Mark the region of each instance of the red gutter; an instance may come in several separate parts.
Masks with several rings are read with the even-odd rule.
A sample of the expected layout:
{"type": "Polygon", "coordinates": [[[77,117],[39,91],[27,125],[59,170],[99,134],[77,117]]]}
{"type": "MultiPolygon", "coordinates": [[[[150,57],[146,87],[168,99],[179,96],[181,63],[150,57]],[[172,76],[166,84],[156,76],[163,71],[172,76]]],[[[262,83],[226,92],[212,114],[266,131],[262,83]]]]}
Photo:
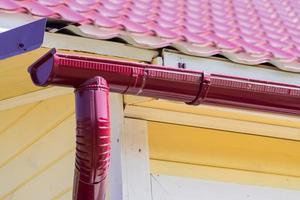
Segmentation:
{"type": "Polygon", "coordinates": [[[76,87],[85,81],[95,76],[100,76],[106,79],[109,84],[110,91],[125,94],[129,94],[180,101],[189,104],[196,105],[201,103],[216,104],[255,109],[280,112],[294,114],[300,114],[300,86],[263,81],[238,77],[225,76],[214,74],[206,74],[201,72],[185,70],[146,64],[98,58],[86,57],[74,55],[59,54],[52,50],[30,67],[30,71],[33,82],[37,85],[41,86],[45,86],[50,84],[71,87],[76,87]]]}
{"type": "Polygon", "coordinates": [[[184,70],[147,64],[71,55],[57,53],[52,49],[29,68],[32,80],[37,85],[42,86],[46,86],[50,84],[76,88],[76,100],[77,138],[76,155],[76,165],[74,182],[73,197],[74,200],[105,200],[105,186],[108,162],[109,162],[109,130],[108,89],[105,80],[109,83],[109,91],[114,92],[152,97],[179,101],[194,105],[205,103],[231,106],[280,112],[294,114],[300,114],[300,87],[298,86],[243,78],[218,75],[216,74],[206,74],[202,72],[184,70]]]}

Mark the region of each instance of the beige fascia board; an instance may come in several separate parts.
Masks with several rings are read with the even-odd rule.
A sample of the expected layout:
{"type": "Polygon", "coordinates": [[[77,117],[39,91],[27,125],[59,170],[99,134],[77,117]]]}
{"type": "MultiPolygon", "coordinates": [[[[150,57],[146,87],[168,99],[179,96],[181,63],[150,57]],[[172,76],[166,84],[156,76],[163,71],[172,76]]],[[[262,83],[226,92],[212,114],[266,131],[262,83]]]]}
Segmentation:
{"type": "Polygon", "coordinates": [[[74,51],[91,53],[106,56],[118,57],[133,60],[139,61],[150,62],[158,55],[158,51],[134,47],[130,45],[116,42],[101,40],[86,38],[82,37],[56,33],[50,33],[46,32],[45,34],[44,41],[42,46],[48,48],[56,48],[58,49],[74,51]]]}

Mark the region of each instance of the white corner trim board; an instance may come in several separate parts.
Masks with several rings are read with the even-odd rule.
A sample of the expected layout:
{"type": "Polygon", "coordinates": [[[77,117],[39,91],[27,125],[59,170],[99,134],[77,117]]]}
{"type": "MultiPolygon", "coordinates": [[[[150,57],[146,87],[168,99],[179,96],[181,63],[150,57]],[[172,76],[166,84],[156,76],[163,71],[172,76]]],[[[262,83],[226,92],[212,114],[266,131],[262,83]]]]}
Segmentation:
{"type": "Polygon", "coordinates": [[[123,200],[123,195],[124,193],[123,188],[123,184],[125,184],[122,171],[123,164],[122,155],[122,150],[121,152],[122,144],[121,140],[124,127],[123,101],[122,95],[114,93],[109,93],[110,101],[110,111],[111,133],[111,152],[109,172],[108,179],[108,192],[109,200],[123,200]]]}
{"type": "Polygon", "coordinates": [[[123,172],[125,176],[125,185],[126,189],[124,191],[126,192],[123,197],[123,200],[152,200],[150,176],[149,155],[147,129],[147,121],[127,118],[124,118],[124,132],[122,140],[123,144],[123,163],[125,164],[123,168],[123,172]]]}

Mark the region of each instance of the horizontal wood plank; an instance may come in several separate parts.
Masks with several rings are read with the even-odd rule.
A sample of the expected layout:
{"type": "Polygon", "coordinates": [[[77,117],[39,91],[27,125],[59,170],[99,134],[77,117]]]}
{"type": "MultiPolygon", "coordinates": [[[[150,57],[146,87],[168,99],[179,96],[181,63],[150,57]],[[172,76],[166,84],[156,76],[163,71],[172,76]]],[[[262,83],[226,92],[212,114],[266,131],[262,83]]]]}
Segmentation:
{"type": "Polygon", "coordinates": [[[151,173],[156,174],[160,174],[173,176],[193,178],[195,179],[210,180],[241,184],[264,186],[279,188],[284,188],[289,189],[300,190],[300,177],[295,177],[279,175],[249,171],[217,167],[201,165],[197,165],[177,162],[168,161],[151,159],[150,162],[151,169],[151,173]]]}
{"type": "MultiPolygon", "coordinates": [[[[33,104],[22,105],[24,106],[14,107],[14,108],[2,111],[0,111],[0,134],[15,123],[22,118],[22,116],[32,109],[33,109],[36,104],[32,103],[33,104]]],[[[1,105],[1,100],[0,103],[1,105]]]]}
{"type": "Polygon", "coordinates": [[[156,100],[152,98],[140,97],[141,96],[124,95],[124,101],[126,105],[133,105],[143,107],[153,108],[178,112],[209,116],[214,117],[230,119],[238,120],[243,121],[255,122],[274,125],[285,126],[289,127],[300,128],[300,117],[296,115],[290,115],[278,113],[272,113],[260,111],[251,110],[234,108],[230,107],[218,106],[206,105],[204,104],[196,106],[190,105],[180,102],[169,101],[160,99],[156,100]]]}
{"type": "Polygon", "coordinates": [[[298,200],[300,195],[300,191],[291,190],[275,188],[266,186],[262,187],[250,185],[243,185],[239,184],[222,182],[218,181],[213,181],[194,179],[184,177],[168,176],[161,174],[157,174],[152,176],[152,186],[153,200],[180,200],[184,199],[193,200],[205,199],[214,200],[218,200],[222,199],[229,200],[264,200],[268,199],[277,200],[298,200]]]}
{"type": "Polygon", "coordinates": [[[22,152],[31,145],[35,142],[41,137],[46,134],[60,123],[67,117],[74,113],[74,99],[73,95],[67,95],[46,100],[39,103],[31,110],[27,113],[18,121],[6,130],[0,135],[0,167],[1,167],[12,159],[18,154],[22,152]]]}
{"type": "Polygon", "coordinates": [[[249,135],[224,131],[170,124],[152,122],[148,122],[148,128],[150,152],[150,157],[153,159],[171,161],[198,165],[202,165],[241,170],[289,176],[300,177],[300,141],[287,140],[253,135],[249,135]]]}
{"type": "Polygon", "coordinates": [[[44,100],[57,96],[60,96],[68,94],[73,93],[74,89],[73,88],[59,87],[50,87],[46,88],[43,88],[37,91],[31,92],[26,94],[11,98],[0,101],[0,111],[10,109],[19,106],[44,100]]]}
{"type": "Polygon", "coordinates": [[[135,106],[126,106],[125,111],[125,116],[128,117],[147,120],[167,123],[184,125],[188,126],[208,128],[212,129],[229,131],[234,132],[265,136],[272,137],[289,139],[294,140],[300,140],[300,128],[289,127],[248,121],[224,118],[202,115],[165,110],[158,109],[145,107],[135,106]]]}
{"type": "Polygon", "coordinates": [[[71,187],[72,187],[73,181],[72,183],[74,169],[75,151],[71,151],[40,174],[39,174],[33,179],[28,182],[21,187],[17,189],[3,198],[5,200],[12,200],[33,199],[52,199],[57,193],[62,192],[71,187]]]}
{"type": "Polygon", "coordinates": [[[42,89],[42,87],[38,87],[33,84],[27,71],[27,68],[39,58],[49,50],[47,49],[41,48],[36,50],[23,54],[6,59],[0,61],[0,72],[1,76],[0,81],[0,100],[11,98],[17,96],[42,89]]]}
{"type": "Polygon", "coordinates": [[[65,120],[55,128],[48,133],[43,137],[33,144],[28,148],[17,156],[17,157],[0,168],[0,180],[6,180],[4,181],[0,181],[0,199],[8,193],[19,187],[24,184],[46,168],[54,162],[67,152],[74,150],[75,146],[75,115],[72,115],[65,120]]]}

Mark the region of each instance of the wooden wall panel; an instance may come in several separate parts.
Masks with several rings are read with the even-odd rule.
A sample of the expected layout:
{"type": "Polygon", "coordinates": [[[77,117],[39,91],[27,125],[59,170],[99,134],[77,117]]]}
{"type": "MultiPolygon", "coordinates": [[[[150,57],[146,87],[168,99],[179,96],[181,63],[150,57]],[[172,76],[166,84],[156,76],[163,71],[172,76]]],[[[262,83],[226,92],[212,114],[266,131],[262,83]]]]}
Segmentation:
{"type": "Polygon", "coordinates": [[[17,107],[10,109],[1,111],[0,114],[0,123],[1,121],[0,128],[0,134],[6,130],[7,128],[11,127],[11,126],[22,118],[22,116],[32,109],[37,104],[33,103],[32,104],[28,104],[24,106],[17,107]]]}
{"type": "Polygon", "coordinates": [[[291,140],[281,139],[259,136],[210,129],[200,128],[153,122],[149,122],[148,126],[150,153],[150,158],[154,160],[187,164],[192,165],[207,166],[219,168],[247,171],[264,174],[271,174],[289,177],[300,177],[300,142],[291,140]]]}
{"type": "Polygon", "coordinates": [[[6,196],[9,192],[13,191],[17,187],[21,187],[33,178],[37,174],[44,170],[50,166],[58,160],[64,155],[69,152],[73,150],[75,146],[75,142],[74,131],[75,130],[74,115],[73,114],[56,127],[40,139],[18,155],[16,158],[9,162],[0,169],[0,180],[6,180],[0,182],[0,196],[6,196]]]}
{"type": "Polygon", "coordinates": [[[48,199],[64,197],[68,197],[67,193],[72,186],[74,164],[75,132],[74,97],[70,94],[51,98],[38,102],[16,107],[12,109],[0,111],[0,117],[3,121],[0,126],[0,156],[0,199],[18,200],[29,199],[48,199]]]}
{"type": "Polygon", "coordinates": [[[0,135],[0,168],[11,159],[12,159],[19,153],[23,151],[35,142],[54,128],[66,118],[70,116],[74,111],[74,104],[73,95],[68,95],[66,96],[62,96],[39,102],[32,110],[24,115],[21,120],[19,120],[8,129],[1,134],[0,135]]]}
{"type": "Polygon", "coordinates": [[[41,173],[38,174],[33,178],[21,187],[15,189],[14,191],[4,198],[4,200],[17,200],[26,199],[35,200],[42,199],[44,200],[51,199],[64,191],[72,186],[72,181],[74,169],[73,163],[75,158],[75,152],[71,151],[65,155],[65,156],[58,160],[52,165],[41,173]]]}
{"type": "Polygon", "coordinates": [[[0,61],[0,72],[1,76],[0,81],[0,100],[11,98],[20,95],[30,92],[37,91],[43,88],[33,85],[27,70],[28,67],[45,53],[49,50],[45,48],[41,48],[36,50],[23,54],[6,59],[0,61]]]}
{"type": "Polygon", "coordinates": [[[184,177],[167,176],[162,174],[156,174],[151,176],[153,200],[180,200],[184,199],[189,200],[199,200],[203,199],[208,200],[272,200],[299,200],[300,191],[269,187],[264,187],[249,185],[245,185],[239,184],[214,181],[202,180],[184,177]]]}
{"type": "Polygon", "coordinates": [[[154,174],[171,175],[169,176],[185,177],[197,179],[208,180],[212,180],[216,181],[233,183],[247,185],[253,185],[269,187],[291,189],[296,190],[300,190],[300,177],[296,177],[288,176],[257,172],[242,170],[225,168],[214,166],[200,165],[170,161],[151,159],[150,162],[151,168],[151,172],[154,174]]]}

